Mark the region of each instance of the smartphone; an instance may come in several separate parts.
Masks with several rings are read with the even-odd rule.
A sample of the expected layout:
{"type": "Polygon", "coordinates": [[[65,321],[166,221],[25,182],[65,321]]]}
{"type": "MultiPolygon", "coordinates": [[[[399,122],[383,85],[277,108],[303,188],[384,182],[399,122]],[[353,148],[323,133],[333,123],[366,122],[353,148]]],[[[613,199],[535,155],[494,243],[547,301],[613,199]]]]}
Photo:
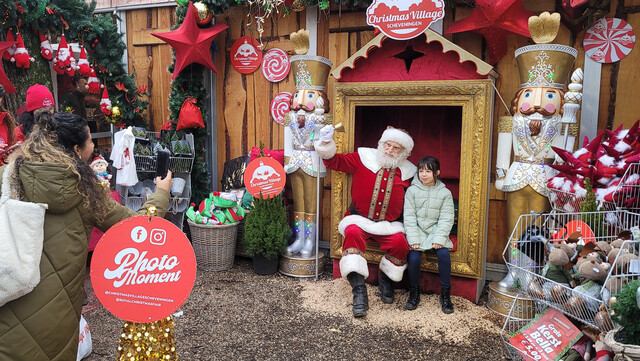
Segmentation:
{"type": "Polygon", "coordinates": [[[157,178],[158,176],[164,179],[167,175],[169,169],[170,153],[165,151],[158,151],[157,154],[157,159],[156,174],[157,178]]]}

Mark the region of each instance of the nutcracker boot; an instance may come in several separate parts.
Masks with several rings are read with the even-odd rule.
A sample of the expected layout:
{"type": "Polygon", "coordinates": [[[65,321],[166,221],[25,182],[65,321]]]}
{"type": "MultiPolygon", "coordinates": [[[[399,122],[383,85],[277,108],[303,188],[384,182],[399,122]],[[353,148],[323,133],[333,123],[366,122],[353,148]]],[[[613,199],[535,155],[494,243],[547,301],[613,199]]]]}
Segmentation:
{"type": "Polygon", "coordinates": [[[365,280],[364,276],[355,272],[352,272],[347,275],[348,282],[349,280],[351,287],[352,285],[353,301],[352,312],[354,317],[362,317],[366,315],[368,308],[368,297],[366,288],[365,284],[365,280]]]}
{"type": "Polygon", "coordinates": [[[442,312],[446,314],[450,314],[454,312],[454,307],[450,299],[450,294],[451,288],[449,287],[443,287],[439,296],[439,301],[441,305],[442,312]]]}
{"type": "Polygon", "coordinates": [[[314,254],[315,254],[316,223],[314,222],[315,216],[314,214],[305,214],[305,236],[304,245],[300,253],[302,257],[307,258],[314,254]]]}
{"type": "Polygon", "coordinates": [[[298,252],[303,248],[305,239],[305,230],[304,213],[294,213],[294,226],[295,240],[291,245],[287,247],[286,254],[290,256],[298,252]]]}

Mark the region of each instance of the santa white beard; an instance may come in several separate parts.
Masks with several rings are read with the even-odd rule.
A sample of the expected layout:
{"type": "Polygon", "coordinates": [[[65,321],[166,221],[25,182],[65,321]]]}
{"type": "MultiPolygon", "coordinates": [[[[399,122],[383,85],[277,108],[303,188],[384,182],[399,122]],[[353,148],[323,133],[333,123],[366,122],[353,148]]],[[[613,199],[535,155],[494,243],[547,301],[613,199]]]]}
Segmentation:
{"type": "Polygon", "coordinates": [[[398,154],[393,153],[391,150],[384,150],[384,142],[379,142],[376,154],[377,160],[379,164],[382,168],[386,168],[391,169],[397,168],[400,163],[408,158],[408,152],[404,149],[398,154]]]}

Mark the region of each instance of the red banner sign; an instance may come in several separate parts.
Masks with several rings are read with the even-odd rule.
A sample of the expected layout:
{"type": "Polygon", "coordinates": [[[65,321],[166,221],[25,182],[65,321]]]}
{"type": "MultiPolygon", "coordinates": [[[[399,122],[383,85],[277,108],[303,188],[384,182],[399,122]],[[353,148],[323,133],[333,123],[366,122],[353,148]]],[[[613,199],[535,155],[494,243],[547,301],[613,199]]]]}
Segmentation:
{"type": "Polygon", "coordinates": [[[274,159],[270,157],[261,157],[255,159],[249,163],[244,173],[244,181],[246,188],[254,197],[260,197],[261,193],[263,198],[271,198],[281,193],[284,188],[286,180],[286,175],[283,166],[274,159]]]}
{"type": "Polygon", "coordinates": [[[170,315],[182,305],[189,295],[194,284],[196,273],[196,260],[190,243],[182,231],[169,221],[158,217],[139,216],[126,219],[110,228],[104,235],[94,251],[91,263],[91,281],[97,297],[104,306],[114,315],[124,320],[141,323],[153,322],[170,315]]]}
{"type": "Polygon", "coordinates": [[[231,57],[231,65],[239,72],[245,74],[250,74],[259,68],[262,61],[262,52],[259,43],[254,39],[248,36],[243,36],[236,40],[232,46],[230,51],[231,57]]]}
{"type": "Polygon", "coordinates": [[[582,334],[576,326],[559,311],[550,307],[543,313],[539,314],[528,324],[509,338],[509,342],[519,350],[523,355],[525,360],[559,360],[569,349],[574,344],[582,337],[582,334]]]}
{"type": "Polygon", "coordinates": [[[444,18],[444,2],[441,0],[374,0],[372,4],[367,8],[367,24],[377,28],[388,37],[398,40],[405,40],[413,38],[421,34],[434,22],[444,18]]]}

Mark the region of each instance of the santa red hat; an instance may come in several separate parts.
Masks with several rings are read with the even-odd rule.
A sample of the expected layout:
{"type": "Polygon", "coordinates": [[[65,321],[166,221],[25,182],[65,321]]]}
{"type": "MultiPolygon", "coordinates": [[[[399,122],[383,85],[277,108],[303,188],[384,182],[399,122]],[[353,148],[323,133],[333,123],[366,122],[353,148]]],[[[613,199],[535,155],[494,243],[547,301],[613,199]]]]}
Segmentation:
{"type": "Polygon", "coordinates": [[[49,41],[42,32],[38,32],[40,41],[41,56],[47,60],[52,60],[53,58],[53,51],[51,45],[49,41]]]}
{"type": "Polygon", "coordinates": [[[84,46],[81,46],[80,55],[80,57],[77,64],[77,68],[80,74],[86,77],[90,77],[91,75],[91,68],[87,58],[84,46]]]}
{"type": "Polygon", "coordinates": [[[69,54],[69,66],[66,68],[65,73],[70,76],[74,76],[76,68],[77,69],[78,68],[73,50],[71,46],[71,45],[68,46],[69,54]]]}
{"type": "MultiPolygon", "coordinates": [[[[3,54],[3,59],[10,61],[11,59],[14,54],[16,50],[16,46],[15,44],[10,47],[6,49],[6,50],[3,54]]],[[[11,28],[8,29],[6,40],[8,42],[14,42],[16,41],[12,32],[11,28]]]]}
{"type": "Polygon", "coordinates": [[[31,112],[37,109],[44,107],[54,106],[55,104],[54,98],[52,94],[47,87],[39,84],[35,84],[27,89],[26,98],[26,104],[18,110],[18,114],[22,113],[23,111],[27,111],[31,112]]]}
{"type": "Polygon", "coordinates": [[[101,108],[101,110],[105,115],[110,116],[111,114],[111,102],[108,95],[107,87],[105,87],[103,93],[100,104],[101,108]]]}
{"type": "Polygon", "coordinates": [[[24,44],[22,37],[19,32],[17,35],[17,42],[16,49],[13,56],[12,56],[10,61],[15,62],[16,67],[29,68],[31,61],[34,61],[34,58],[30,56],[24,44]]]}
{"type": "Polygon", "coordinates": [[[108,165],[108,163],[104,158],[102,155],[98,155],[91,161],[90,166],[92,167],[96,164],[100,163],[104,163],[108,165]]]}
{"type": "Polygon", "coordinates": [[[395,128],[389,126],[383,133],[379,141],[383,143],[387,141],[391,141],[399,143],[402,146],[409,152],[413,149],[414,145],[413,139],[411,137],[407,132],[401,129],[395,128]]]}

